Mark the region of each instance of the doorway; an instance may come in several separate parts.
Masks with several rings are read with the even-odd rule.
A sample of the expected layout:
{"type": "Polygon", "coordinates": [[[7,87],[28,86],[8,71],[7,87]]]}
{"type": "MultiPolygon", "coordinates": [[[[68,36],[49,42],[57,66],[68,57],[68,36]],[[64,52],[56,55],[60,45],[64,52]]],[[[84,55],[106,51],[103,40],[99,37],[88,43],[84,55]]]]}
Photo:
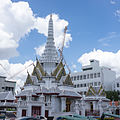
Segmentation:
{"type": "Polygon", "coordinates": [[[71,102],[69,98],[67,98],[66,101],[66,112],[70,112],[70,110],[71,102]]]}
{"type": "Polygon", "coordinates": [[[94,103],[90,102],[90,110],[93,111],[93,104],[94,103]]]}
{"type": "Polygon", "coordinates": [[[39,115],[41,115],[41,106],[32,106],[32,116],[39,115]]]}
{"type": "Polygon", "coordinates": [[[24,108],[22,111],[22,117],[25,116],[26,116],[26,110],[24,108]]]}
{"type": "Polygon", "coordinates": [[[49,110],[45,110],[45,117],[48,118],[49,112],[49,110]]]}

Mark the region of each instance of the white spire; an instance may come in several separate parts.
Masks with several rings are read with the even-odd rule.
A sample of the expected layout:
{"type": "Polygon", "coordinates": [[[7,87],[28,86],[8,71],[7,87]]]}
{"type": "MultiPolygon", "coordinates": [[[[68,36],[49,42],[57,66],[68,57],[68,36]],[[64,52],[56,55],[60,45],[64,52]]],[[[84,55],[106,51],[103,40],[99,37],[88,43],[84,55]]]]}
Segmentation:
{"type": "Polygon", "coordinates": [[[50,15],[49,25],[48,30],[48,35],[47,42],[46,43],[44,52],[41,57],[40,60],[41,63],[48,62],[53,62],[58,63],[59,57],[58,59],[58,54],[56,49],[54,41],[53,28],[53,24],[52,15],[50,15]]]}

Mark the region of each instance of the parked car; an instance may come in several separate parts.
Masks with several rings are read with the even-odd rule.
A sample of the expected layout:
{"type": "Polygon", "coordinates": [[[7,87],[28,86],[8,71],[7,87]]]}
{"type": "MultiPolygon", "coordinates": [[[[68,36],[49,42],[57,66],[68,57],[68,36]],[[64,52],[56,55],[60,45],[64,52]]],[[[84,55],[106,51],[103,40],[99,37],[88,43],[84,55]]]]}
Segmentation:
{"type": "Polygon", "coordinates": [[[47,118],[43,116],[39,116],[39,120],[47,120],[47,118]]]}
{"type": "Polygon", "coordinates": [[[17,118],[17,120],[40,120],[38,118],[30,117],[20,117],[22,118],[17,118]]]}
{"type": "Polygon", "coordinates": [[[16,119],[19,120],[47,120],[47,118],[42,116],[38,116],[36,117],[23,117],[16,119]]]}

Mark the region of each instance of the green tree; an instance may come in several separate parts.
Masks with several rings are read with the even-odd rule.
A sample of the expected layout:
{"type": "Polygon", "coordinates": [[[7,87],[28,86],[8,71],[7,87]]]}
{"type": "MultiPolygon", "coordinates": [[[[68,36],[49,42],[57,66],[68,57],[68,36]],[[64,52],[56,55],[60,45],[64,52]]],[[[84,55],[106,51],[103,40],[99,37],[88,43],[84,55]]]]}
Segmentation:
{"type": "Polygon", "coordinates": [[[112,100],[116,101],[120,100],[120,92],[118,91],[106,91],[106,97],[112,101],[112,100]]]}

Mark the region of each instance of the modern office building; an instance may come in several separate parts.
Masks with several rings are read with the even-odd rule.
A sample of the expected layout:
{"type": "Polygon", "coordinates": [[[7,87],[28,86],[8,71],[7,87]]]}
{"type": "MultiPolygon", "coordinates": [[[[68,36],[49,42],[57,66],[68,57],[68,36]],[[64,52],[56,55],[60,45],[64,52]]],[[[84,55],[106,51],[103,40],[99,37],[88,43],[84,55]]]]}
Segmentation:
{"type": "Polygon", "coordinates": [[[113,86],[113,90],[118,91],[120,92],[120,77],[118,77],[114,82],[113,86]]]}
{"type": "Polygon", "coordinates": [[[80,72],[72,73],[71,76],[72,81],[75,87],[75,90],[83,94],[87,94],[85,93],[87,92],[89,87],[91,86],[96,87],[100,87],[102,85],[105,90],[105,91],[112,90],[112,85],[114,82],[116,78],[116,73],[109,68],[105,67],[101,67],[99,64],[99,61],[92,59],[94,60],[90,60],[90,65],[84,66],[82,66],[82,71],[80,72]]]}
{"type": "Polygon", "coordinates": [[[2,76],[0,76],[0,92],[3,92],[12,91],[13,95],[15,92],[15,90],[16,82],[12,81],[8,81],[7,82],[6,77],[2,76]]]}

